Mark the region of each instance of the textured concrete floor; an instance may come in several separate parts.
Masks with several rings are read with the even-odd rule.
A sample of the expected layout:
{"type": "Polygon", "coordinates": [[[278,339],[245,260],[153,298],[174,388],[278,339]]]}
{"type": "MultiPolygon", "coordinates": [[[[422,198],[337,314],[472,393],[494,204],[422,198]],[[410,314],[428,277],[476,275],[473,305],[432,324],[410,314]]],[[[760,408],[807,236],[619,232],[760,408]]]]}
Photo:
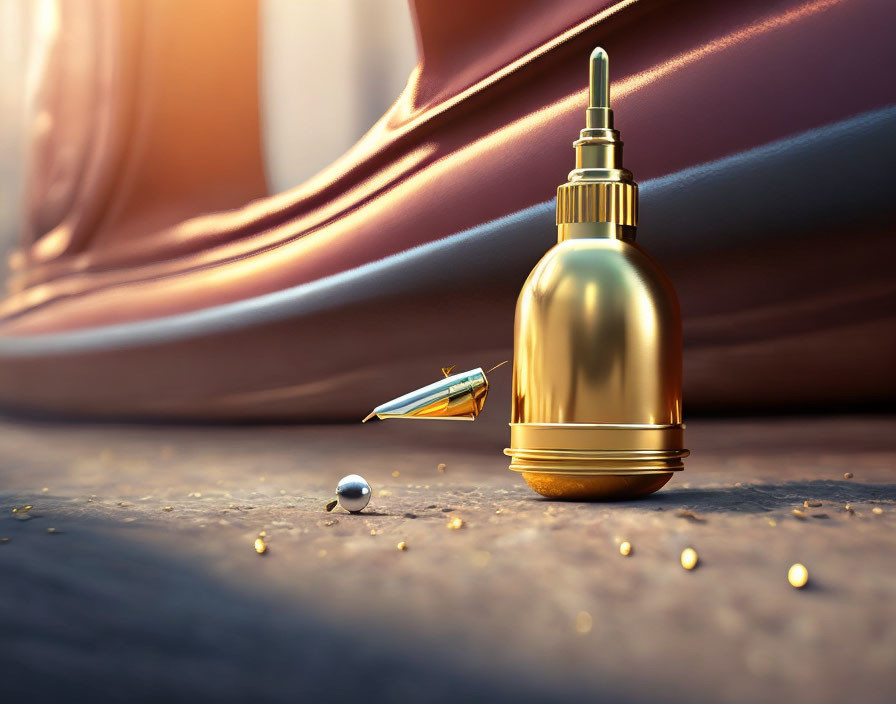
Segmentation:
{"type": "Polygon", "coordinates": [[[896,424],[893,417],[690,421],[687,470],[647,501],[608,505],[549,502],[534,496],[506,466],[498,425],[390,421],[362,426],[187,428],[42,424],[7,421],[0,426],[0,536],[10,539],[0,545],[0,692],[39,701],[342,701],[494,701],[727,702],[787,700],[793,702],[894,701],[896,688],[896,424]],[[375,498],[362,516],[322,510],[341,475],[360,472],[373,484],[375,498]],[[788,566],[802,561],[810,571],[810,587],[798,592],[786,583],[788,566]],[[689,545],[698,551],[701,563],[692,573],[681,569],[679,555],[689,545]],[[260,530],[267,532],[268,554],[256,555],[252,544],[260,530]],[[822,502],[799,518],[791,512],[806,500],[822,502]],[[629,558],[617,552],[621,539],[635,546],[629,558]],[[445,527],[453,516],[465,521],[458,531],[445,527]]]}

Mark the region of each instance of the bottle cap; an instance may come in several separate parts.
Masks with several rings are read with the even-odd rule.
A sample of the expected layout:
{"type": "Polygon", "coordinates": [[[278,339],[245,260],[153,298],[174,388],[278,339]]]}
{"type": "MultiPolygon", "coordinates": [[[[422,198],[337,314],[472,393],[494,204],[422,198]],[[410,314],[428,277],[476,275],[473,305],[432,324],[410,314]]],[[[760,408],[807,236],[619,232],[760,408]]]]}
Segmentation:
{"type": "Polygon", "coordinates": [[[590,59],[589,106],[586,112],[586,125],[573,145],[576,151],[576,168],[568,175],[569,181],[558,188],[557,199],[557,220],[559,240],[580,237],[615,237],[627,240],[634,240],[638,212],[637,187],[631,172],[622,167],[622,143],[618,132],[613,126],[613,115],[609,98],[609,59],[606,51],[599,47],[592,52],[590,59]]]}

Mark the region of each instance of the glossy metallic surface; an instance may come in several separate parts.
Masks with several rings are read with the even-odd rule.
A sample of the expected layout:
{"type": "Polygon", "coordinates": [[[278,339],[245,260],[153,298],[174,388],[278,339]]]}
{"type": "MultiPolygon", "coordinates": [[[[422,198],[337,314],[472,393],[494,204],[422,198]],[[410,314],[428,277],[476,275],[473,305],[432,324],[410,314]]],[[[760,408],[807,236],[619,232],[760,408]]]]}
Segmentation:
{"type": "Polygon", "coordinates": [[[482,409],[488,392],[488,381],[481,367],[460,374],[449,376],[437,382],[415,390],[376,407],[362,422],[366,421],[375,416],[381,419],[394,418],[444,419],[474,421],[482,409]]]}
{"type": "Polygon", "coordinates": [[[364,478],[356,474],[350,474],[341,479],[337,486],[336,493],[340,506],[351,513],[356,513],[361,511],[369,504],[371,492],[370,486],[364,478]]]}
{"type": "Polygon", "coordinates": [[[520,471],[534,491],[553,498],[609,500],[641,496],[661,488],[681,466],[684,455],[681,401],[682,353],[681,320],[674,288],[659,266],[634,242],[638,188],[621,162],[621,142],[603,92],[608,80],[608,57],[600,48],[592,54],[591,87],[592,102],[581,138],[575,143],[577,168],[570,174],[570,181],[558,189],[558,243],[539,262],[522,288],[516,310],[511,433],[511,470],[520,471]]]}

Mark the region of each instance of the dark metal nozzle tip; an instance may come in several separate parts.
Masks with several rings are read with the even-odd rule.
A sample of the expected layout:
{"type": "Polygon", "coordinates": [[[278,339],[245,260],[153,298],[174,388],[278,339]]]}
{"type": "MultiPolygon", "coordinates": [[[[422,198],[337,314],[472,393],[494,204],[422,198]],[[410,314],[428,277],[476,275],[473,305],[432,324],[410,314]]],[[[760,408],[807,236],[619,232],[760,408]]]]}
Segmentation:
{"type": "Polygon", "coordinates": [[[609,60],[607,52],[602,47],[596,47],[591,54],[590,63],[589,100],[591,108],[609,108],[609,60]]]}

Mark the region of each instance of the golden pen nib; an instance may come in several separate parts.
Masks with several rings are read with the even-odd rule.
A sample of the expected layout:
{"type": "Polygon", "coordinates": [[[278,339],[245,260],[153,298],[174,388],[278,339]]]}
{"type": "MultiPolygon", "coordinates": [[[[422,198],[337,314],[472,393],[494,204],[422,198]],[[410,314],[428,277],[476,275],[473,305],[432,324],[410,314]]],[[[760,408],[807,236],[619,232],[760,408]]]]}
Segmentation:
{"type": "Polygon", "coordinates": [[[587,500],[616,500],[638,497],[658,490],[684,465],[683,426],[681,416],[682,338],[680,312],[673,286],[656,262],[634,243],[638,216],[638,189],[631,172],[622,166],[622,145],[610,105],[609,61],[606,51],[597,47],[590,56],[590,87],[585,129],[574,143],[576,162],[567,182],[558,188],[556,204],[557,241],[531,272],[520,293],[516,309],[511,428],[510,469],[521,473],[532,490],[552,498],[587,500]]]}
{"type": "MultiPolygon", "coordinates": [[[[403,418],[461,420],[474,421],[481,411],[485,402],[489,387],[486,373],[480,368],[449,376],[454,366],[442,368],[445,378],[380,405],[375,408],[362,422],[366,422],[375,416],[381,419],[394,418],[403,418]]],[[[507,363],[506,361],[491,368],[488,373],[507,363]]]]}
{"type": "Polygon", "coordinates": [[[478,368],[473,370],[450,376],[434,383],[410,392],[376,407],[362,422],[365,422],[375,416],[381,419],[394,418],[406,418],[468,420],[475,420],[482,408],[488,392],[488,381],[482,369],[478,368]]]}

